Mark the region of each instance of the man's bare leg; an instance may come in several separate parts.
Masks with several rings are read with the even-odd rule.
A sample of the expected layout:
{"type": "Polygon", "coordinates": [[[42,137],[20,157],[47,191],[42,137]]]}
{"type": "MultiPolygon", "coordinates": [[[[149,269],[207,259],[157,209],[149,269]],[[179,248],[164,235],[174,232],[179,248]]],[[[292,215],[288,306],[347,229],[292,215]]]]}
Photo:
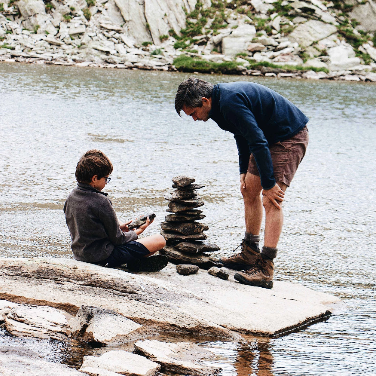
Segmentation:
{"type": "MultiPolygon", "coordinates": [[[[280,202],[280,209],[275,206],[266,196],[263,196],[262,202],[265,209],[265,227],[264,242],[264,246],[270,248],[277,248],[278,242],[282,231],[283,223],[283,215],[282,202],[280,202]]],[[[287,187],[284,183],[278,182],[279,187],[285,192],[287,187]]]]}
{"type": "Polygon", "coordinates": [[[245,177],[244,184],[241,183],[241,192],[243,196],[244,203],[245,217],[246,232],[247,232],[253,235],[259,235],[261,227],[263,214],[263,206],[261,197],[261,193],[262,189],[260,177],[249,173],[247,173],[245,177]]]}

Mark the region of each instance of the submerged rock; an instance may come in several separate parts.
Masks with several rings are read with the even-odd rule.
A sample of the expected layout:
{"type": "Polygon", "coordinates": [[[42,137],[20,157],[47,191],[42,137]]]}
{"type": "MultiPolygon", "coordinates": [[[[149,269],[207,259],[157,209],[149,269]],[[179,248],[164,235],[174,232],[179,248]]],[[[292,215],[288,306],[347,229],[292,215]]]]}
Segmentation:
{"type": "Polygon", "coordinates": [[[183,275],[190,275],[195,274],[198,272],[199,268],[197,265],[185,264],[181,264],[183,265],[177,265],[176,268],[178,274],[183,275]]]}
{"type": "Polygon", "coordinates": [[[152,360],[161,364],[162,364],[164,372],[175,373],[187,375],[203,376],[216,375],[220,372],[220,368],[209,366],[208,363],[212,361],[216,357],[214,353],[204,349],[198,345],[186,342],[170,343],[162,342],[155,340],[136,341],[135,349],[140,353],[152,360]]]}

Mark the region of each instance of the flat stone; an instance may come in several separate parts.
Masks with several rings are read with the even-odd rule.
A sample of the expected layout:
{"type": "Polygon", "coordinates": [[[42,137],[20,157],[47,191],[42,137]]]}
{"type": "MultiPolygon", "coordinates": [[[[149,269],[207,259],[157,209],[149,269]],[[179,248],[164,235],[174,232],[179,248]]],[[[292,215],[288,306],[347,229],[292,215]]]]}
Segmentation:
{"type": "Polygon", "coordinates": [[[177,176],[171,179],[176,186],[181,187],[186,187],[192,183],[194,183],[196,179],[185,176],[177,176]]]}
{"type": "Polygon", "coordinates": [[[5,327],[7,331],[16,336],[34,337],[41,338],[51,338],[61,340],[67,339],[70,329],[68,322],[67,314],[63,311],[50,307],[45,307],[20,305],[11,309],[5,318],[5,327]]]}
{"type": "Polygon", "coordinates": [[[141,325],[111,310],[88,306],[82,306],[75,317],[71,319],[69,323],[71,327],[72,333],[74,336],[78,337],[82,340],[89,342],[93,341],[106,344],[110,342],[119,336],[125,336],[141,327],[141,325]]]}
{"type": "Polygon", "coordinates": [[[203,234],[184,235],[175,233],[168,233],[162,230],[161,229],[161,234],[166,240],[168,244],[172,244],[168,242],[169,240],[176,241],[196,240],[204,240],[208,237],[206,235],[202,233],[203,234]]]}
{"type": "Polygon", "coordinates": [[[0,300],[0,323],[4,322],[7,315],[8,315],[12,308],[18,307],[19,305],[15,303],[10,302],[5,300],[0,300]]]}
{"type": "Polygon", "coordinates": [[[176,264],[191,264],[196,265],[204,269],[208,269],[213,266],[215,266],[214,262],[207,256],[198,254],[199,255],[185,254],[171,246],[166,246],[159,252],[166,256],[171,263],[176,264]]]}
{"type": "Polygon", "coordinates": [[[214,353],[204,349],[198,345],[186,342],[168,343],[155,340],[145,340],[135,342],[135,349],[142,354],[152,360],[162,364],[165,371],[178,374],[203,376],[216,375],[220,372],[221,368],[210,367],[205,364],[210,362],[216,357],[214,353]]]}
{"type": "Polygon", "coordinates": [[[83,363],[80,369],[80,371],[96,375],[95,371],[109,371],[118,374],[140,376],[153,376],[160,370],[161,366],[157,363],[150,360],[142,356],[125,351],[118,350],[116,351],[110,351],[98,357],[92,356],[88,356],[84,357],[83,363]]]}
{"type": "Polygon", "coordinates": [[[262,51],[266,49],[265,45],[264,45],[261,43],[252,43],[248,45],[247,50],[251,52],[253,52],[262,51]]]}
{"type": "Polygon", "coordinates": [[[167,201],[168,200],[175,201],[185,200],[196,199],[197,197],[197,195],[194,190],[177,190],[174,192],[170,193],[170,196],[166,196],[167,201]]]}
{"type": "Polygon", "coordinates": [[[208,244],[197,243],[189,242],[182,242],[173,247],[180,251],[185,253],[194,254],[199,254],[205,252],[214,252],[219,250],[220,249],[217,245],[208,243],[208,244]]]}
{"type": "Polygon", "coordinates": [[[200,223],[195,222],[181,223],[166,222],[162,222],[161,225],[162,230],[165,231],[170,232],[170,231],[179,233],[185,235],[189,235],[200,234],[204,231],[206,231],[210,228],[208,226],[200,223]]]}
{"type": "Polygon", "coordinates": [[[209,274],[213,276],[217,277],[224,280],[228,280],[229,276],[229,274],[226,268],[211,267],[208,271],[209,274]]]}
{"type": "Polygon", "coordinates": [[[201,214],[192,215],[186,214],[184,213],[186,212],[181,212],[178,214],[169,214],[165,217],[165,221],[168,222],[186,222],[198,220],[205,218],[205,215],[201,214]]]}
{"type": "Polygon", "coordinates": [[[177,188],[180,190],[178,191],[191,190],[195,190],[200,189],[205,187],[205,185],[197,184],[190,184],[184,187],[178,186],[177,184],[173,184],[172,186],[173,188],[177,188]]]}
{"type": "Polygon", "coordinates": [[[194,208],[203,206],[205,202],[193,200],[186,200],[183,202],[169,202],[168,206],[170,211],[174,213],[178,213],[180,212],[187,211],[194,208]]]}
{"type": "Polygon", "coordinates": [[[340,299],[335,296],[312,290],[297,283],[279,281],[277,272],[272,290],[244,285],[236,282],[231,274],[228,282],[212,277],[205,271],[200,271],[194,276],[182,276],[176,273],[175,265],[169,265],[158,273],[134,274],[69,259],[53,258],[0,258],[0,298],[17,302],[20,296],[26,302],[37,302],[54,306],[75,314],[82,305],[112,309],[116,308],[116,312],[134,320],[149,320],[169,328],[174,327],[196,333],[215,333],[221,338],[233,338],[232,331],[266,335],[280,334],[284,332],[327,316],[332,309],[332,303],[339,303],[340,299]]]}
{"type": "Polygon", "coordinates": [[[177,265],[176,268],[178,274],[183,275],[190,275],[198,273],[199,267],[200,266],[188,264],[183,264],[181,265],[177,265]]]}

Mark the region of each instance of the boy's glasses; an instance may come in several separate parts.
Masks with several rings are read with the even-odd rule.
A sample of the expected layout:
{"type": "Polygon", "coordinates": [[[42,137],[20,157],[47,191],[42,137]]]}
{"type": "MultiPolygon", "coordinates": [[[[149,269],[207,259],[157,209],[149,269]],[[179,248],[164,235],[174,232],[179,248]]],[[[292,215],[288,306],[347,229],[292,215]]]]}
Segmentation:
{"type": "Polygon", "coordinates": [[[107,184],[108,183],[112,180],[111,179],[110,177],[104,177],[104,178],[107,184]]]}

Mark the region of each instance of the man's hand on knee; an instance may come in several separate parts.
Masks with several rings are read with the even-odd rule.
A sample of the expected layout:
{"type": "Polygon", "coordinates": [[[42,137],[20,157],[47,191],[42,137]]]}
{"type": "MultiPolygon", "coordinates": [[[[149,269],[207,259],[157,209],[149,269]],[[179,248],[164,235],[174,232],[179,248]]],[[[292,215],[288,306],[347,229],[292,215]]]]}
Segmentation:
{"type": "Polygon", "coordinates": [[[262,192],[263,196],[267,197],[276,208],[280,210],[282,208],[280,204],[284,199],[284,192],[277,183],[276,185],[272,188],[268,190],[263,190],[262,192]]]}
{"type": "Polygon", "coordinates": [[[240,190],[243,195],[244,190],[245,192],[246,186],[245,179],[246,175],[247,174],[240,174],[240,190]]]}

